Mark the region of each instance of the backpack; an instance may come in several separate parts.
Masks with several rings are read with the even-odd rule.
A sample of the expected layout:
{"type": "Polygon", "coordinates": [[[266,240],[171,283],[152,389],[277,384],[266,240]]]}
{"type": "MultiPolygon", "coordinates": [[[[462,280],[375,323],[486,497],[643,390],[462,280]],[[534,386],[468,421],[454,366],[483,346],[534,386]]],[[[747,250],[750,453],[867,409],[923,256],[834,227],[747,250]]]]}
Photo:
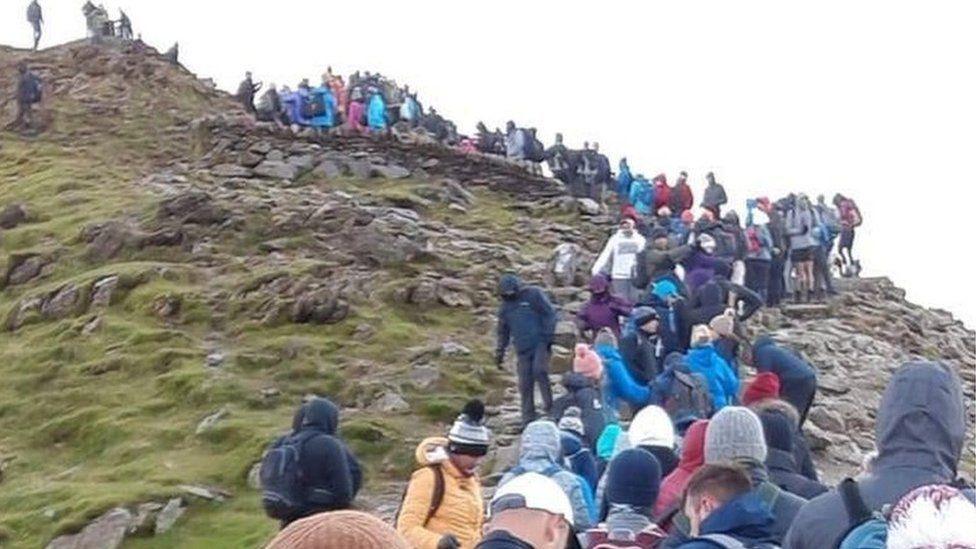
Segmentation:
{"type": "Polygon", "coordinates": [[[653,525],[635,534],[631,531],[621,532],[613,532],[617,537],[611,539],[611,532],[607,530],[605,525],[585,531],[586,549],[656,549],[667,536],[665,532],[658,527],[653,525]]]}
{"type": "Polygon", "coordinates": [[[759,237],[758,230],[755,226],[749,226],[745,231],[748,252],[754,254],[759,253],[762,249],[762,245],[759,237]]]}
{"type": "Polygon", "coordinates": [[[283,437],[277,441],[265,455],[262,461],[259,476],[262,489],[262,504],[267,515],[272,518],[282,520],[289,520],[301,512],[305,504],[306,477],[301,464],[301,450],[304,443],[316,434],[299,434],[283,437]]]}
{"type": "Polygon", "coordinates": [[[866,505],[861,495],[856,482],[850,478],[845,478],[838,487],[848,518],[848,528],[837,549],[884,549],[887,544],[887,522],[880,513],[873,513],[866,505]]]}
{"type": "MultiPolygon", "coordinates": [[[[445,490],[445,479],[443,470],[440,465],[434,464],[425,466],[433,471],[434,475],[434,486],[429,507],[425,518],[422,524],[424,528],[440,508],[444,498],[445,490]]],[[[403,505],[409,485],[405,487],[401,496],[401,503],[396,512],[393,521],[394,525],[398,524],[403,505]]]]}
{"type": "Polygon", "coordinates": [[[535,162],[541,162],[546,159],[545,148],[541,141],[531,133],[523,129],[525,140],[525,159],[535,162]]]}
{"type": "Polygon", "coordinates": [[[319,93],[312,93],[304,103],[302,107],[302,113],[305,118],[311,118],[323,115],[326,111],[326,107],[324,95],[319,93]]]}
{"type": "Polygon", "coordinates": [[[703,535],[693,539],[692,541],[706,541],[716,546],[725,549],[780,549],[779,545],[769,542],[761,542],[747,545],[735,538],[725,534],[716,533],[703,535]]]}
{"type": "Polygon", "coordinates": [[[665,410],[672,419],[676,426],[698,419],[704,419],[711,416],[713,407],[706,379],[700,374],[678,370],[674,370],[673,379],[666,393],[663,406],[665,410]]]}

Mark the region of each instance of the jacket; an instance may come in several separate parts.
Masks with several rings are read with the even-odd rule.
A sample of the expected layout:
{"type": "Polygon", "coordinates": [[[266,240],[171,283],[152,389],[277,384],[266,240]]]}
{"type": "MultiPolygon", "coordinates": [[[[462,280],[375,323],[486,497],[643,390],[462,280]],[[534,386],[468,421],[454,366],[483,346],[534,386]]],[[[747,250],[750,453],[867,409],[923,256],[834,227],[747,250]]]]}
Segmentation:
{"type": "Polygon", "coordinates": [[[686,486],[691,477],[704,463],[704,440],[708,423],[707,420],[697,420],[686,431],[682,446],[682,450],[679,462],[676,468],[662,480],[657,502],[654,507],[654,516],[659,517],[666,511],[679,504],[686,486]]]}
{"type": "Polygon", "coordinates": [[[592,275],[597,275],[606,269],[612,279],[618,280],[623,279],[630,279],[634,277],[637,254],[643,250],[646,244],[646,239],[635,231],[629,237],[618,231],[608,240],[599,256],[594,263],[592,270],[592,275]]]}
{"type": "Polygon", "coordinates": [[[655,281],[662,276],[673,273],[676,266],[687,259],[692,254],[691,246],[684,245],[664,250],[656,249],[650,243],[638,254],[635,262],[636,268],[634,283],[635,287],[646,289],[655,281]]]}
{"type": "Polygon", "coordinates": [[[329,88],[324,86],[320,86],[312,89],[310,93],[310,98],[321,98],[322,103],[325,105],[325,110],[321,115],[314,117],[309,120],[310,125],[314,127],[331,128],[335,123],[335,117],[337,109],[337,104],[334,96],[329,88]]]}
{"type": "Polygon", "coordinates": [[[525,137],[524,130],[516,128],[506,134],[505,138],[506,158],[521,160],[525,155],[525,145],[526,141],[525,137]]]}
{"type": "Polygon", "coordinates": [[[590,285],[590,290],[594,292],[591,299],[587,301],[577,315],[581,331],[589,330],[596,334],[602,327],[610,328],[619,339],[620,329],[619,317],[630,315],[633,305],[626,300],[610,293],[608,283],[604,277],[596,276],[590,285]]]}
{"type": "Polygon", "coordinates": [[[795,458],[792,453],[775,448],[769,447],[767,453],[766,464],[770,480],[782,489],[806,499],[811,499],[827,491],[827,487],[802,475],[798,472],[795,458]]]}
{"type": "Polygon", "coordinates": [[[684,211],[692,209],[694,202],[693,194],[692,190],[685,180],[679,179],[675,186],[672,190],[671,195],[670,207],[673,215],[678,216],[684,211]]]}
{"type": "Polygon", "coordinates": [[[422,441],[415,451],[416,460],[420,468],[414,472],[407,487],[396,526],[397,531],[416,549],[436,549],[440,538],[447,533],[454,534],[461,543],[462,548],[473,548],[481,538],[484,509],[480,481],[477,475],[465,476],[449,461],[446,448],[448,443],[447,438],[433,437],[422,441]],[[442,502],[427,524],[423,524],[429,509],[435,485],[435,473],[429,466],[441,467],[444,479],[444,493],[442,502]]]}
{"type": "Polygon", "coordinates": [[[575,406],[580,409],[585,432],[584,440],[589,448],[594,449],[597,441],[604,429],[608,421],[607,412],[603,405],[603,400],[599,389],[593,385],[592,381],[576,372],[571,372],[564,375],[562,379],[562,383],[568,393],[559,397],[554,402],[550,413],[554,421],[558,421],[562,416],[567,408],[575,406]]]}
{"type": "Polygon", "coordinates": [[[338,408],[329,400],[322,398],[315,398],[305,406],[302,424],[297,434],[305,439],[300,448],[300,462],[306,464],[302,469],[306,482],[306,502],[298,518],[321,512],[348,508],[356,494],[353,469],[359,469],[358,464],[352,465],[356,460],[345,446],[336,436],[339,418],[338,408]]]}
{"type": "Polygon", "coordinates": [[[357,131],[363,129],[362,119],[364,115],[365,109],[364,104],[360,101],[351,101],[348,106],[347,124],[349,128],[357,131]]]}
{"type": "Polygon", "coordinates": [[[729,262],[695,247],[692,252],[682,264],[686,272],[685,278],[685,282],[688,287],[689,291],[693,292],[700,286],[713,279],[718,274],[728,274],[730,270],[729,262]]]}
{"type": "Polygon", "coordinates": [[[516,537],[506,530],[493,530],[487,534],[481,542],[477,545],[477,549],[533,549],[532,545],[519,538],[516,537]]]}
{"type": "Polygon", "coordinates": [[[655,201],[654,197],[655,193],[654,186],[643,177],[638,176],[632,183],[630,189],[629,201],[634,207],[637,212],[642,215],[649,215],[652,211],[655,201]]]}
{"type": "Polygon", "coordinates": [[[813,248],[819,245],[819,241],[814,232],[814,228],[820,224],[816,212],[812,208],[806,209],[802,209],[796,208],[789,211],[786,217],[785,224],[786,231],[789,238],[790,250],[799,250],[813,248]]]}
{"type": "Polygon", "coordinates": [[[387,115],[385,102],[380,94],[376,93],[369,99],[369,103],[367,109],[367,122],[370,129],[377,130],[384,130],[387,126],[387,115]]]}
{"type": "Polygon", "coordinates": [[[539,346],[551,344],[556,324],[556,313],[548,299],[541,289],[533,286],[523,286],[520,280],[513,275],[507,275],[501,280],[500,287],[504,293],[508,291],[513,293],[512,299],[504,297],[498,311],[497,345],[496,356],[502,356],[511,339],[517,352],[521,354],[532,351],[539,346]]]}
{"type": "Polygon", "coordinates": [[[576,434],[561,429],[560,434],[560,441],[565,462],[569,469],[574,473],[585,480],[592,490],[596,489],[599,478],[597,466],[595,458],[592,452],[576,434]]]}
{"type": "Polygon", "coordinates": [[[817,387],[817,377],[815,368],[792,351],[775,343],[769,336],[760,336],[753,345],[753,362],[758,372],[773,372],[779,377],[781,384],[780,396],[795,407],[802,414],[809,406],[817,387]]]}
{"type": "Polygon", "coordinates": [[[702,207],[711,209],[719,207],[727,203],[728,199],[724,188],[721,184],[716,183],[707,185],[704,193],[703,198],[701,203],[702,207]]]}
{"type": "Polygon", "coordinates": [[[592,490],[585,480],[561,466],[562,456],[559,430],[554,423],[547,421],[536,421],[527,425],[521,436],[519,461],[515,467],[504,474],[498,484],[499,488],[516,477],[526,472],[535,472],[553,479],[567,495],[573,510],[573,522],[575,527],[579,529],[589,528],[596,523],[596,512],[592,490]]]}
{"type": "MultiPolygon", "coordinates": [[[[966,431],[965,412],[961,383],[957,374],[950,367],[928,362],[910,362],[892,376],[878,406],[875,436],[878,454],[867,477],[857,482],[860,492],[869,509],[877,510],[886,504],[893,504],[910,491],[922,485],[949,483],[955,478],[966,431]]],[[[836,547],[847,528],[848,520],[841,497],[834,489],[810,501],[797,516],[783,546],[793,549],[836,547]]]]}
{"type": "Polygon", "coordinates": [[[621,202],[625,202],[629,199],[631,186],[633,181],[633,177],[628,165],[625,162],[621,161],[619,165],[619,173],[617,179],[617,192],[621,202]]]}
{"type": "Polygon", "coordinates": [[[636,328],[627,332],[620,340],[619,350],[632,377],[636,383],[645,385],[652,381],[659,373],[657,354],[660,341],[656,336],[652,337],[642,330],[636,328]]]}
{"type": "Polygon", "coordinates": [[[739,381],[734,374],[729,364],[719,356],[715,349],[710,343],[703,346],[690,349],[687,354],[685,359],[691,372],[704,376],[707,382],[710,395],[712,400],[713,408],[716,412],[722,408],[736,403],[739,387],[739,381]]]}
{"type": "MultiPolygon", "coordinates": [[[[771,532],[773,517],[768,507],[757,492],[753,490],[732,499],[713,511],[700,525],[701,535],[716,534],[726,534],[748,546],[754,544],[765,542],[773,542],[775,537],[771,532]]],[[[697,539],[680,544],[680,549],[715,549],[720,546],[703,540],[697,539]]]]}
{"type": "Polygon", "coordinates": [[[28,6],[26,14],[27,21],[31,23],[36,24],[43,22],[43,18],[42,9],[38,2],[34,0],[28,6]]]}
{"type": "Polygon", "coordinates": [[[663,174],[658,176],[654,179],[655,189],[654,210],[655,212],[659,210],[663,207],[670,207],[671,191],[671,187],[668,186],[666,179],[663,174]]]}
{"type": "Polygon", "coordinates": [[[749,260],[758,260],[769,261],[772,257],[772,250],[774,246],[773,240],[767,225],[753,225],[745,230],[747,245],[745,258],[749,260]],[[755,240],[759,247],[759,250],[750,250],[748,244],[750,232],[755,235],[755,240]]]}
{"type": "Polygon", "coordinates": [[[808,442],[804,433],[799,426],[800,419],[799,414],[795,407],[784,400],[778,399],[767,399],[749,406],[758,414],[768,410],[779,412],[788,417],[794,425],[793,450],[793,456],[799,473],[808,479],[819,482],[819,477],[813,462],[808,442]]]}
{"type": "Polygon", "coordinates": [[[610,345],[602,344],[596,346],[595,350],[603,362],[604,370],[603,396],[607,407],[615,412],[619,412],[622,401],[637,409],[642,408],[650,403],[651,395],[650,388],[646,385],[641,385],[632,378],[618,349],[610,345]]]}

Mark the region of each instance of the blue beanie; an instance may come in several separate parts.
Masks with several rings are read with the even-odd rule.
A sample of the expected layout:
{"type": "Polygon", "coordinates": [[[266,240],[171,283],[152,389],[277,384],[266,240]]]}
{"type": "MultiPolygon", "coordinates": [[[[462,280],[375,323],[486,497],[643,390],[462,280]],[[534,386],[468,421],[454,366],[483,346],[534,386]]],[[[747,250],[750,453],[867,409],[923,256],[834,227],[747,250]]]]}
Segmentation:
{"type": "Polygon", "coordinates": [[[789,418],[779,411],[766,410],[759,416],[763,427],[764,437],[769,448],[774,448],[789,453],[793,453],[793,427],[789,418]]]}
{"type": "Polygon", "coordinates": [[[638,448],[633,448],[622,452],[612,459],[609,465],[606,493],[608,502],[612,504],[627,504],[638,507],[653,507],[658,497],[661,478],[661,468],[657,459],[648,451],[638,448]]]}

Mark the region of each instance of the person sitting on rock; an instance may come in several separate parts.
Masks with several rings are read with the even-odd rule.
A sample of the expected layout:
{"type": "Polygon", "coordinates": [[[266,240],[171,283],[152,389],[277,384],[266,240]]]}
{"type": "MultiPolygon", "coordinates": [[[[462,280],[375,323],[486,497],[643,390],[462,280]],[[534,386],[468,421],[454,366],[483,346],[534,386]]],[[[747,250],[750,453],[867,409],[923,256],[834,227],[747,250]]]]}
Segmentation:
{"type": "Polygon", "coordinates": [[[581,535],[586,548],[619,547],[650,549],[656,547],[660,541],[666,538],[666,533],[652,521],[652,509],[657,498],[661,477],[661,469],[655,457],[642,449],[635,448],[622,451],[612,459],[608,467],[606,487],[607,513],[605,521],[581,535]]]}
{"type": "Polygon", "coordinates": [[[789,417],[784,413],[768,408],[759,414],[763,429],[768,451],[765,463],[768,469],[770,481],[783,489],[806,499],[811,499],[827,491],[827,487],[816,481],[807,478],[800,473],[795,457],[793,445],[795,438],[795,426],[789,417]]]}
{"type": "Polygon", "coordinates": [[[562,376],[562,384],[567,392],[554,401],[550,413],[554,421],[564,417],[569,409],[576,408],[579,412],[583,426],[582,437],[588,448],[594,449],[597,441],[610,419],[608,412],[603,405],[603,398],[600,388],[603,367],[600,357],[585,344],[578,344],[575,349],[572,371],[562,376]]]}
{"type": "Polygon", "coordinates": [[[254,104],[254,99],[257,93],[262,88],[262,83],[254,83],[252,77],[252,73],[247,71],[244,78],[239,85],[236,96],[239,101],[246,112],[250,114],[256,114],[256,110],[254,104]]]}
{"type": "Polygon", "coordinates": [[[817,373],[815,367],[791,350],[777,343],[767,334],[756,339],[752,347],[750,359],[758,372],[772,372],[776,374],[781,384],[780,396],[796,408],[800,415],[800,426],[804,423],[814,400],[817,389],[817,373]]]}
{"type": "Polygon", "coordinates": [[[581,416],[580,408],[573,406],[566,409],[558,423],[563,458],[570,470],[585,480],[592,490],[596,490],[598,479],[598,468],[596,460],[591,449],[584,439],[585,429],[581,416]]]}
{"type": "Polygon", "coordinates": [[[563,466],[559,430],[555,423],[547,420],[537,420],[526,426],[521,437],[518,464],[503,475],[498,485],[500,490],[510,481],[526,473],[537,473],[550,478],[556,482],[567,496],[572,506],[573,522],[578,528],[588,528],[596,523],[596,511],[592,491],[586,481],[563,466]]]}
{"type": "Polygon", "coordinates": [[[642,306],[634,309],[631,315],[633,328],[628,330],[620,340],[619,347],[620,352],[630,373],[636,382],[645,385],[655,379],[660,372],[658,365],[659,354],[663,349],[663,344],[659,336],[659,331],[661,326],[660,315],[654,307],[642,306]]]}
{"type": "Polygon", "coordinates": [[[490,504],[489,521],[485,529],[485,536],[475,549],[563,549],[574,546],[574,514],[570,500],[556,481],[543,475],[531,472],[520,475],[497,489],[490,504]]]}
{"type": "Polygon", "coordinates": [[[590,273],[595,276],[602,273],[608,275],[611,281],[611,289],[614,294],[623,298],[632,303],[636,303],[640,296],[639,291],[633,284],[637,254],[645,248],[646,239],[636,231],[635,223],[630,219],[625,218],[620,221],[619,228],[617,232],[609,238],[593,265],[590,273]]]}
{"type": "Polygon", "coordinates": [[[683,508],[684,515],[688,517],[690,539],[678,545],[678,549],[714,549],[718,547],[779,547],[774,543],[775,537],[771,532],[774,520],[769,508],[757,491],[752,489],[749,478],[741,468],[723,464],[704,465],[689,480],[683,508]]]}
{"type": "MultiPolygon", "coordinates": [[[[953,368],[942,363],[926,362],[910,362],[900,367],[891,378],[882,396],[877,411],[875,438],[878,455],[872,462],[869,475],[856,481],[856,487],[867,508],[872,511],[879,511],[886,505],[893,504],[917,487],[933,484],[949,484],[955,480],[966,436],[966,410],[960,378],[953,368]]],[[[837,546],[850,528],[850,519],[839,491],[835,489],[812,499],[797,515],[783,545],[795,549],[810,549],[837,546]]]]}
{"type": "Polygon", "coordinates": [[[653,517],[667,517],[667,524],[660,522],[662,527],[670,524],[670,518],[680,509],[681,499],[690,478],[704,463],[704,443],[706,430],[708,423],[708,419],[701,419],[693,422],[686,431],[682,443],[680,459],[675,469],[662,480],[658,497],[653,510],[653,517]]]}
{"type": "Polygon", "coordinates": [[[598,331],[606,327],[619,337],[621,332],[619,319],[630,315],[633,305],[632,303],[612,293],[609,280],[603,274],[597,274],[591,278],[589,285],[591,296],[578,313],[576,320],[578,328],[583,337],[592,339],[598,331]]]}
{"type": "Polygon", "coordinates": [[[408,485],[396,522],[396,530],[416,549],[455,549],[473,547],[481,539],[484,508],[481,485],[477,470],[488,451],[490,433],[484,425],[484,404],[474,399],[466,404],[445,438],[433,437],[421,442],[416,451],[416,458],[420,468],[414,472],[408,485]]]}
{"type": "Polygon", "coordinates": [[[729,364],[718,354],[713,344],[713,335],[710,329],[704,325],[698,325],[693,328],[690,343],[690,348],[685,357],[690,373],[701,374],[707,382],[712,404],[714,410],[719,410],[726,406],[736,404],[738,397],[739,381],[729,364]]]}

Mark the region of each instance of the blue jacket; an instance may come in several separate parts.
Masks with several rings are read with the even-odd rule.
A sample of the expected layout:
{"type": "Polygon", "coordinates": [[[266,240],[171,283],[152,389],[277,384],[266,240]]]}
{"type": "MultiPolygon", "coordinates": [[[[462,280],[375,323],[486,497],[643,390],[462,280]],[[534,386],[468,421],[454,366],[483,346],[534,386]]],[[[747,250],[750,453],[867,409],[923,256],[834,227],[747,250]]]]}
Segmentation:
{"type": "Polygon", "coordinates": [[[688,365],[690,372],[703,375],[707,382],[713,405],[713,408],[716,412],[722,408],[736,403],[739,387],[739,381],[734,374],[729,364],[720,356],[712,345],[709,344],[701,347],[690,349],[685,357],[685,361],[688,365]]]}
{"type": "Polygon", "coordinates": [[[628,165],[625,162],[621,161],[619,166],[620,172],[617,178],[617,193],[622,202],[629,200],[631,187],[634,180],[628,165]]]}
{"type": "Polygon", "coordinates": [[[516,351],[521,354],[531,352],[539,346],[551,344],[556,325],[556,313],[548,299],[541,289],[533,286],[523,286],[520,280],[515,275],[504,275],[500,283],[500,289],[503,295],[510,294],[503,299],[498,311],[498,321],[496,357],[503,357],[506,348],[511,340],[514,344],[516,351]]]}
{"type": "MultiPolygon", "coordinates": [[[[747,546],[764,542],[770,543],[775,541],[770,532],[773,521],[773,517],[769,509],[756,491],[750,491],[731,500],[712,512],[702,523],[700,529],[701,535],[716,534],[723,534],[733,537],[747,546]]],[[[697,538],[679,545],[680,549],[716,549],[722,546],[700,538],[697,538]]]]}
{"type": "Polygon", "coordinates": [[[753,347],[753,362],[758,372],[773,372],[779,377],[781,384],[780,396],[795,407],[801,414],[801,423],[814,398],[817,386],[816,369],[795,353],[788,349],[778,345],[768,336],[761,336],[756,341],[753,347]]]}
{"type": "Polygon", "coordinates": [[[647,385],[642,385],[636,382],[631,375],[618,349],[610,345],[596,345],[595,350],[603,362],[604,372],[604,388],[603,395],[607,405],[611,409],[619,411],[620,401],[624,401],[636,409],[642,408],[650,404],[651,392],[647,385]]]}
{"type": "Polygon", "coordinates": [[[374,130],[382,130],[386,128],[387,124],[387,115],[385,102],[380,94],[376,93],[370,98],[367,109],[367,122],[369,127],[374,130]]]}
{"type": "Polygon", "coordinates": [[[648,215],[652,213],[655,199],[655,193],[654,186],[646,178],[638,177],[632,181],[629,196],[630,202],[639,214],[644,215],[648,215]]]}
{"type": "Polygon", "coordinates": [[[321,96],[325,107],[325,112],[318,116],[311,118],[308,122],[312,127],[330,128],[335,125],[335,117],[337,109],[337,102],[331,90],[327,87],[323,86],[319,86],[311,90],[310,97],[313,98],[321,96]]]}
{"type": "Polygon", "coordinates": [[[596,461],[589,447],[585,446],[582,440],[575,434],[561,429],[561,445],[564,458],[570,470],[585,480],[589,485],[591,489],[595,492],[599,478],[596,461]]]}

